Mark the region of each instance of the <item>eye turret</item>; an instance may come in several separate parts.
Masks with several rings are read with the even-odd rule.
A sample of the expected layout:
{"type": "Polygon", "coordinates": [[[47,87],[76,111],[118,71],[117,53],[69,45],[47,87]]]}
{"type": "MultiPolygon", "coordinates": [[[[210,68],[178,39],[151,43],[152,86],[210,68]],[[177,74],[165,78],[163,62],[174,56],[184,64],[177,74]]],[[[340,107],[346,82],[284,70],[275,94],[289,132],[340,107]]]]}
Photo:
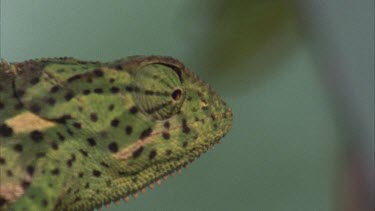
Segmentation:
{"type": "Polygon", "coordinates": [[[138,69],[135,76],[135,82],[134,86],[138,89],[133,95],[137,106],[142,112],[158,120],[166,119],[174,115],[180,110],[185,98],[185,91],[183,87],[180,75],[172,67],[161,64],[148,64],[150,65],[143,66],[138,69]]]}

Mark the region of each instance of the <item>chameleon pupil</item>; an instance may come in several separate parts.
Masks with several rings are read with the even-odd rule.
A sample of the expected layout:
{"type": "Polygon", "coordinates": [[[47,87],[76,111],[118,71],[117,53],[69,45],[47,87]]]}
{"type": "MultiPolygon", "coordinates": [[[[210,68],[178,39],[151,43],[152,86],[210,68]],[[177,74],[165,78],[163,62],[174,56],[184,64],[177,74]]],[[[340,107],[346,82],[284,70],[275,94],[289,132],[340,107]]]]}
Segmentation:
{"type": "Polygon", "coordinates": [[[172,99],[176,101],[179,100],[182,94],[182,91],[179,89],[177,89],[173,91],[171,95],[171,97],[174,98],[172,99]]]}

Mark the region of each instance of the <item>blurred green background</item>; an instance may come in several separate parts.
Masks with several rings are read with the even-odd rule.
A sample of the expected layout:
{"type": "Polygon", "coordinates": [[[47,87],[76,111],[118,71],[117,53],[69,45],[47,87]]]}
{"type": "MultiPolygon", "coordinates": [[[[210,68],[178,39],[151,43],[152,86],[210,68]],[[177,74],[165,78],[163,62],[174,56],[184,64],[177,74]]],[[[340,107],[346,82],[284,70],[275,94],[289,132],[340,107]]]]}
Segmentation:
{"type": "Polygon", "coordinates": [[[221,144],[215,147],[178,175],[136,199],[104,210],[279,210],[285,211],[316,210],[370,210],[374,181],[373,157],[374,139],[374,2],[370,0],[356,1],[323,0],[292,1],[282,0],[218,1],[160,0],[148,1],[142,0],[112,1],[86,0],[75,1],[27,0],[1,0],[0,37],[0,57],[12,62],[35,58],[69,56],[85,60],[109,61],[135,54],[150,55],[168,55],[178,58],[217,90],[233,109],[235,115],[233,128],[221,144]]]}

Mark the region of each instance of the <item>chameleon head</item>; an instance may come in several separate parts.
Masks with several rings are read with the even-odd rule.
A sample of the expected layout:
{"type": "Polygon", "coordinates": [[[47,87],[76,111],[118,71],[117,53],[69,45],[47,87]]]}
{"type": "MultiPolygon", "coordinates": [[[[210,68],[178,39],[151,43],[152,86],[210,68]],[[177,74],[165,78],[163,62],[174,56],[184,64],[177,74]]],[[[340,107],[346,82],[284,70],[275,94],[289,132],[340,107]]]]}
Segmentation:
{"type": "Polygon", "coordinates": [[[127,164],[124,168],[124,175],[133,175],[136,182],[135,186],[141,187],[146,186],[163,176],[167,175],[186,165],[219,141],[228,131],[231,127],[233,115],[231,110],[223,100],[205,83],[194,74],[186,69],[180,62],[170,58],[159,58],[156,62],[151,57],[142,60],[129,71],[135,81],[127,89],[132,92],[130,97],[138,111],[134,119],[142,130],[139,131],[139,138],[119,151],[114,155],[116,159],[122,160],[127,164]]]}
{"type": "Polygon", "coordinates": [[[22,173],[28,176],[32,175],[31,185],[26,191],[25,195],[32,194],[41,187],[46,188],[50,202],[57,210],[81,210],[94,208],[134,193],[163,177],[186,165],[219,141],[230,130],[233,116],[231,110],[211,88],[191,72],[180,62],[172,58],[152,56],[147,57],[135,56],[110,63],[86,62],[68,58],[32,60],[27,62],[11,64],[13,68],[2,68],[11,70],[6,76],[12,79],[4,82],[12,81],[10,96],[14,97],[13,101],[21,110],[15,110],[13,115],[18,115],[5,120],[6,125],[1,125],[0,135],[10,136],[9,143],[15,142],[13,147],[9,147],[9,156],[19,156],[22,164],[28,167],[22,173]],[[45,180],[57,181],[54,187],[47,187],[45,180]],[[12,134],[16,137],[22,137],[25,141],[19,143],[14,141],[12,134]]]}

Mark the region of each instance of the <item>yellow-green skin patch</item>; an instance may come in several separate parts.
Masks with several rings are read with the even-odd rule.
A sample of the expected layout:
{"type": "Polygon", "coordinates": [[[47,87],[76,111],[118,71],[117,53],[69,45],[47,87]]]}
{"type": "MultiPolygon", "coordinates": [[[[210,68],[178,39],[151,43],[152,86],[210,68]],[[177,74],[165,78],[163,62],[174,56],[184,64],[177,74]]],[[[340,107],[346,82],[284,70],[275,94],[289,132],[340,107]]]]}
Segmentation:
{"type": "Polygon", "coordinates": [[[20,63],[7,64],[4,60],[0,65],[0,210],[90,210],[137,192],[162,177],[175,171],[200,155],[227,133],[232,123],[232,112],[216,93],[178,61],[168,57],[146,56],[135,56],[109,63],[88,62],[67,58],[31,60],[20,63]]]}

